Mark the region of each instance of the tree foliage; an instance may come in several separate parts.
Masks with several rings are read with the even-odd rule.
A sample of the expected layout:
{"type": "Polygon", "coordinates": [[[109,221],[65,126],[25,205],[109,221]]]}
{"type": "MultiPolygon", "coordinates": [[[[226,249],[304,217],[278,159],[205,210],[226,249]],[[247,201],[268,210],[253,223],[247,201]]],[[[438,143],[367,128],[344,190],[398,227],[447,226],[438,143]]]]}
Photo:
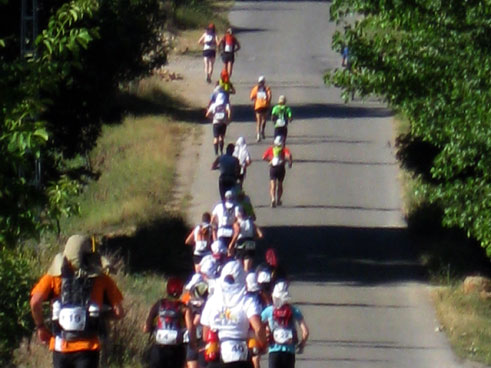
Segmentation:
{"type": "Polygon", "coordinates": [[[119,83],[129,80],[151,68],[152,59],[142,57],[155,46],[160,25],[165,18],[159,9],[159,0],[118,0],[105,2],[96,0],[44,0],[39,11],[39,35],[36,40],[36,54],[25,59],[19,56],[20,32],[18,21],[20,17],[20,3],[13,0],[1,0],[0,5],[0,202],[0,245],[14,245],[23,239],[38,235],[43,230],[57,225],[60,216],[76,214],[78,206],[70,200],[79,187],[74,177],[66,170],[64,159],[85,153],[93,147],[101,129],[102,119],[108,116],[119,83]],[[43,169],[43,181],[36,180],[36,167],[41,162],[43,169]]]}
{"type": "Polygon", "coordinates": [[[423,188],[430,201],[438,204],[444,209],[443,224],[450,227],[458,226],[478,240],[491,257],[491,0],[448,1],[432,0],[335,0],[331,7],[331,18],[345,25],[344,32],[337,32],[333,37],[333,48],[340,50],[345,44],[349,48],[352,70],[337,70],[325,75],[326,82],[341,86],[344,90],[343,95],[346,100],[354,90],[362,96],[376,94],[384,97],[391,107],[407,116],[411,125],[411,135],[436,147],[438,153],[432,163],[431,178],[423,188]]]}

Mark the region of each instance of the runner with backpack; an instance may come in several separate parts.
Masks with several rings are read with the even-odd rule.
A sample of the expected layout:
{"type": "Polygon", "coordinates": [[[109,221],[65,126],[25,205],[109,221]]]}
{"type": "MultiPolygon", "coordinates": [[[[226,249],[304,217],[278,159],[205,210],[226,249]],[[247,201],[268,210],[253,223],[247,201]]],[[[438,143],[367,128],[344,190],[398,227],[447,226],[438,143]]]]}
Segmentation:
{"type": "Polygon", "coordinates": [[[150,351],[150,368],[168,368],[183,367],[185,362],[186,354],[186,348],[184,340],[185,325],[185,319],[187,308],[180,298],[183,291],[183,282],[174,276],[168,279],[166,287],[167,296],[157,301],[152,307],[149,313],[144,326],[144,332],[150,333],[154,341],[150,351]]]}
{"type": "Polygon", "coordinates": [[[264,76],[260,76],[258,79],[258,83],[253,87],[250,93],[250,98],[254,103],[254,108],[256,120],[256,139],[258,143],[261,139],[265,139],[265,131],[264,133],[268,113],[269,113],[272,96],[270,88],[266,85],[266,81],[264,76]]]}
{"type": "Polygon", "coordinates": [[[185,241],[185,244],[194,246],[193,253],[193,261],[196,273],[198,271],[198,267],[201,260],[205,255],[210,253],[210,248],[212,241],[211,217],[210,213],[206,212],[202,214],[202,222],[198,225],[190,232],[185,241]]]}
{"type": "Polygon", "coordinates": [[[230,78],[232,76],[233,66],[235,59],[235,52],[239,51],[241,47],[239,42],[233,34],[232,28],[228,28],[224,36],[219,43],[219,47],[222,51],[221,56],[223,62],[226,70],[230,78]]]}
{"type": "Polygon", "coordinates": [[[281,206],[282,203],[281,199],[283,194],[283,183],[286,172],[285,166],[288,161],[289,168],[291,168],[293,161],[291,152],[284,144],[283,138],[280,135],[274,138],[274,145],[269,147],[263,154],[262,159],[269,162],[270,168],[270,185],[271,207],[281,206]]]}
{"type": "Polygon", "coordinates": [[[309,330],[301,312],[297,307],[289,303],[291,298],[288,289],[288,284],[284,281],[280,281],[275,286],[272,293],[273,305],[266,307],[261,314],[262,322],[266,324],[269,347],[268,352],[269,368],[294,368],[295,364],[295,353],[302,353],[309,335],[309,330]],[[301,336],[299,340],[296,325],[300,326],[301,336]]]}
{"type": "Polygon", "coordinates": [[[278,100],[278,104],[273,107],[271,114],[271,118],[273,123],[274,129],[274,137],[281,136],[283,139],[283,143],[286,144],[286,140],[288,131],[287,125],[292,122],[292,112],[290,107],[286,105],[286,98],[284,95],[280,95],[278,100]]]}
{"type": "Polygon", "coordinates": [[[231,108],[224,93],[219,93],[216,97],[216,99],[214,103],[210,105],[205,115],[207,118],[212,117],[213,133],[214,138],[213,141],[215,155],[218,155],[220,149],[220,154],[223,154],[224,142],[224,138],[226,133],[227,125],[229,124],[231,117],[231,108]]]}

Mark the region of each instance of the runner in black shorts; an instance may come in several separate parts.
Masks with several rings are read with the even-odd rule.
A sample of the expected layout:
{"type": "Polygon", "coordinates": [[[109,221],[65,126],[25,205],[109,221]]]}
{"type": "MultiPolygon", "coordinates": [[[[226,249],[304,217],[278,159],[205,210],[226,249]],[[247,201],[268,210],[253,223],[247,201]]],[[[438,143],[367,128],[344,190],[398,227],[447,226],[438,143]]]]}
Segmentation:
{"type": "Polygon", "coordinates": [[[216,123],[214,124],[213,125],[213,134],[214,138],[224,137],[226,133],[227,125],[228,124],[222,123],[216,123]]]}
{"type": "Polygon", "coordinates": [[[284,165],[281,165],[277,166],[271,166],[270,169],[270,180],[276,180],[283,181],[285,177],[286,173],[286,170],[284,165]]]}

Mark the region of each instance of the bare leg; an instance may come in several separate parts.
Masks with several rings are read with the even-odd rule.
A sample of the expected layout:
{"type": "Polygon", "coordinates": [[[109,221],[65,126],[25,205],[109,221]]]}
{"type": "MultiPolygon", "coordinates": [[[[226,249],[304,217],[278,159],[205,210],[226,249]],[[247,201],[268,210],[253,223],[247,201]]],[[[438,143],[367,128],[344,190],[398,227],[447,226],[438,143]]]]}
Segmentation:
{"type": "Polygon", "coordinates": [[[283,182],[279,180],[278,179],[277,192],[277,204],[280,204],[281,206],[281,199],[283,192],[283,182]]]}
{"type": "Polygon", "coordinates": [[[187,368],[198,368],[198,361],[188,361],[187,364],[187,368]]]}
{"type": "Polygon", "coordinates": [[[274,207],[276,204],[275,196],[276,192],[276,180],[270,180],[270,190],[271,202],[274,207]]]}
{"type": "Polygon", "coordinates": [[[253,262],[251,258],[244,258],[243,266],[245,271],[248,272],[251,270],[252,270],[252,266],[253,262]]]}
{"type": "Polygon", "coordinates": [[[258,355],[254,355],[252,358],[253,367],[256,368],[260,368],[260,356],[258,355]]]}
{"type": "Polygon", "coordinates": [[[214,68],[215,58],[210,58],[208,59],[209,63],[209,68],[208,70],[210,78],[211,79],[213,72],[214,68]]]}
{"type": "Polygon", "coordinates": [[[259,112],[255,112],[256,120],[256,136],[258,143],[261,139],[261,115],[259,112]]]}
{"type": "Polygon", "coordinates": [[[265,112],[261,114],[261,123],[260,121],[261,129],[261,135],[264,140],[265,138],[265,134],[266,118],[266,114],[265,112]]]}

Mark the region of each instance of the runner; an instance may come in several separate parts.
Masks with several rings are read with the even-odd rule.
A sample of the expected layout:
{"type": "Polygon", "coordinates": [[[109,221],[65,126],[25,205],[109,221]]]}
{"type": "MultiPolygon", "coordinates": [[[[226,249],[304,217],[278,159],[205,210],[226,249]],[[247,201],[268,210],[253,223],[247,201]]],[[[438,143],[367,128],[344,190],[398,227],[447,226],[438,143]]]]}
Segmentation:
{"type": "Polygon", "coordinates": [[[293,160],[290,150],[284,146],[283,140],[281,136],[277,136],[274,140],[274,146],[269,147],[264,153],[262,159],[269,162],[270,168],[270,185],[271,207],[282,206],[283,183],[286,171],[285,166],[287,160],[288,162],[289,168],[292,168],[293,160]]]}
{"type": "Polygon", "coordinates": [[[225,194],[225,200],[218,203],[213,210],[211,222],[213,229],[213,239],[218,240],[222,240],[228,249],[234,236],[238,231],[238,227],[234,226],[237,221],[235,209],[236,207],[234,200],[233,192],[229,189],[225,194]]]}
{"type": "Polygon", "coordinates": [[[189,336],[189,342],[187,346],[186,358],[187,368],[201,368],[206,367],[206,362],[204,358],[204,343],[202,329],[200,322],[201,313],[208,296],[208,285],[204,282],[198,282],[183,295],[183,302],[186,304],[189,315],[186,319],[186,325],[189,336]]]}
{"type": "Polygon", "coordinates": [[[266,340],[264,327],[260,320],[261,309],[256,300],[251,296],[246,294],[245,281],[245,273],[240,262],[234,260],[227,263],[223,268],[219,281],[219,286],[214,294],[207,300],[201,318],[204,334],[207,338],[207,349],[204,356],[208,358],[210,368],[222,367],[227,368],[252,368],[252,363],[248,353],[248,341],[249,326],[252,326],[259,348],[265,346],[266,340]],[[213,358],[220,358],[213,361],[209,361],[213,358]]]}
{"type": "Polygon", "coordinates": [[[218,38],[216,34],[215,26],[212,22],[207,28],[198,41],[199,45],[203,45],[203,51],[204,65],[206,77],[206,81],[211,84],[211,80],[216,54],[216,50],[218,43],[218,38]]]}
{"type": "Polygon", "coordinates": [[[185,321],[185,316],[187,312],[187,307],[180,299],[183,289],[183,284],[181,280],[174,277],[168,279],[166,287],[167,295],[166,297],[157,301],[150,310],[144,326],[144,332],[152,334],[154,342],[150,350],[150,368],[168,368],[183,367],[185,362],[186,354],[186,348],[184,343],[185,321]]]}
{"type": "Polygon", "coordinates": [[[265,128],[268,112],[269,114],[270,105],[272,96],[270,88],[265,84],[265,77],[261,75],[258,79],[258,84],[252,88],[250,95],[251,101],[254,101],[254,108],[256,120],[256,138],[258,143],[261,139],[265,139],[265,128]]]}
{"type": "Polygon", "coordinates": [[[272,294],[273,300],[273,305],[268,307],[262,312],[261,317],[262,321],[267,324],[269,340],[269,368],[294,368],[295,364],[295,352],[297,348],[298,353],[302,353],[309,335],[309,331],[306,323],[299,309],[293,305],[289,304],[290,298],[288,290],[288,286],[286,282],[278,282],[275,286],[272,294]],[[298,342],[296,323],[300,328],[302,336],[300,342],[298,342]]]}
{"type": "Polygon", "coordinates": [[[213,143],[214,147],[215,155],[218,155],[218,151],[220,148],[220,154],[223,154],[224,140],[228,123],[230,123],[231,115],[231,109],[230,104],[226,102],[226,98],[224,94],[220,92],[216,97],[215,101],[208,109],[205,115],[208,119],[212,115],[213,135],[214,136],[213,143]]]}
{"type": "Polygon", "coordinates": [[[228,28],[224,36],[219,43],[219,47],[222,51],[221,56],[223,62],[226,70],[230,78],[232,76],[233,66],[235,59],[235,52],[239,51],[241,47],[239,42],[233,34],[232,28],[228,28]]]}
{"type": "Polygon", "coordinates": [[[242,188],[244,180],[246,175],[247,167],[252,163],[250,155],[248,151],[246,142],[244,137],[239,137],[236,142],[234,151],[233,155],[239,160],[240,166],[240,173],[238,179],[240,187],[242,188]]]}
{"type": "Polygon", "coordinates": [[[254,222],[252,218],[248,217],[242,207],[236,207],[236,213],[238,232],[235,233],[231,243],[230,248],[234,248],[234,253],[236,258],[242,261],[245,271],[248,272],[252,269],[252,265],[255,254],[256,246],[256,239],[260,239],[263,238],[263,234],[261,230],[254,222]]]}
{"type": "Polygon", "coordinates": [[[265,255],[265,262],[260,263],[256,269],[257,281],[261,289],[261,295],[266,306],[272,304],[272,296],[271,296],[274,285],[278,282],[283,281],[287,281],[287,275],[284,269],[280,266],[278,261],[278,257],[274,248],[267,248],[265,255]]]}
{"type": "Polygon", "coordinates": [[[207,109],[215,102],[218,95],[223,93],[225,97],[225,103],[230,103],[230,95],[236,93],[235,88],[231,82],[227,72],[225,69],[223,69],[218,80],[210,98],[210,100],[208,104],[207,109]]]}
{"type": "Polygon", "coordinates": [[[49,348],[53,353],[53,367],[58,368],[72,367],[89,368],[98,367],[101,344],[98,336],[100,320],[104,300],[108,301],[112,309],[112,317],[116,319],[122,318],[124,314],[122,304],[123,296],[112,279],[101,271],[100,257],[92,251],[91,239],[87,236],[73,235],[67,241],[63,252],[56,256],[48,271],[34,287],[31,293],[30,305],[39,340],[44,344],[49,344],[49,348]],[[49,301],[51,305],[53,331],[49,331],[44,323],[43,308],[43,303],[49,301]]]}
{"type": "Polygon", "coordinates": [[[226,154],[220,156],[216,158],[212,165],[211,169],[214,170],[220,169],[219,184],[219,191],[222,202],[225,198],[225,192],[233,190],[237,186],[237,182],[240,171],[240,162],[233,154],[235,148],[234,144],[231,143],[226,146],[226,154]]]}
{"type": "Polygon", "coordinates": [[[185,241],[186,245],[194,245],[193,256],[193,261],[195,268],[195,270],[197,273],[199,264],[204,255],[210,253],[210,247],[212,240],[211,217],[210,213],[206,212],[202,214],[202,222],[193,229],[187,237],[185,241]]]}
{"type": "Polygon", "coordinates": [[[290,122],[291,124],[292,118],[292,112],[290,107],[286,106],[286,98],[284,95],[280,95],[278,100],[278,104],[273,107],[272,112],[272,120],[274,127],[274,137],[281,136],[283,139],[283,143],[286,144],[287,133],[288,131],[287,127],[290,122]]]}
{"type": "MultiPolygon", "coordinates": [[[[257,303],[261,306],[261,311],[267,306],[263,303],[263,299],[261,294],[261,290],[257,281],[257,277],[255,272],[249,272],[246,277],[246,288],[247,294],[251,296],[256,299],[257,303]]],[[[249,341],[248,343],[249,351],[252,357],[252,361],[254,368],[260,368],[260,353],[259,348],[252,329],[250,329],[249,334],[249,341]]]]}

